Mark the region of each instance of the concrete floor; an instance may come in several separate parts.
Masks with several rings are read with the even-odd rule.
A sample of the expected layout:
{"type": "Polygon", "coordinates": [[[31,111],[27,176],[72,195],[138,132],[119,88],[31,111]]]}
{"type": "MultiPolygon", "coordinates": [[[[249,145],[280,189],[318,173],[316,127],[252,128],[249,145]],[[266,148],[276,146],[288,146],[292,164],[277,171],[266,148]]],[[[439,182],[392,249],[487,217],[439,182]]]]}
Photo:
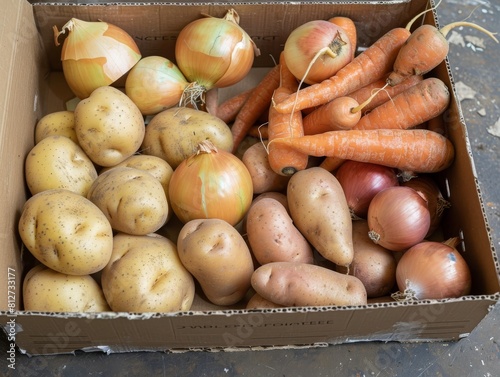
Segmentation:
{"type": "MultiPolygon", "coordinates": [[[[16,356],[16,371],[8,371],[5,355],[0,358],[0,375],[13,376],[145,376],[344,376],[500,376],[500,304],[497,304],[489,314],[469,336],[457,342],[443,342],[410,344],[388,343],[363,343],[339,345],[313,349],[227,352],[194,352],[174,354],[160,353],[138,353],[105,355],[101,353],[87,353],[79,352],[75,355],[36,357],[16,356]]],[[[468,127],[470,141],[495,247],[500,249],[500,189],[498,177],[500,170],[500,94],[498,90],[500,75],[497,64],[500,60],[500,46],[487,41],[487,50],[483,51],[465,41],[463,45],[457,42],[452,44],[449,56],[455,82],[461,82],[476,92],[473,98],[464,99],[461,103],[468,127]],[[493,126],[498,122],[496,134],[493,126]]],[[[478,23],[493,31],[499,31],[500,5],[498,0],[444,0],[438,9],[441,25],[466,18],[473,11],[469,21],[478,23]]],[[[467,29],[457,29],[457,33],[463,37],[467,35],[483,36],[467,29]]],[[[7,345],[6,340],[0,337],[1,350],[7,345]]]]}

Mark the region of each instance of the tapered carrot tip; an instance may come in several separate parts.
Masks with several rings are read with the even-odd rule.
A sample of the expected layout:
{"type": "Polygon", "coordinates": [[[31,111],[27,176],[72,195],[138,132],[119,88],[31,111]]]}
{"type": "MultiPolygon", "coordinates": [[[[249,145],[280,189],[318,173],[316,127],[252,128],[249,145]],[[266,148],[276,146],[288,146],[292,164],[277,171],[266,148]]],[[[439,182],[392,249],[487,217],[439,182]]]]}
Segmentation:
{"type": "Polygon", "coordinates": [[[401,48],[393,65],[393,71],[388,77],[387,82],[391,87],[398,84],[411,75],[422,75],[427,73],[436,67],[446,58],[449,49],[449,45],[444,35],[434,25],[424,24],[417,28],[409,37],[401,48]]]}

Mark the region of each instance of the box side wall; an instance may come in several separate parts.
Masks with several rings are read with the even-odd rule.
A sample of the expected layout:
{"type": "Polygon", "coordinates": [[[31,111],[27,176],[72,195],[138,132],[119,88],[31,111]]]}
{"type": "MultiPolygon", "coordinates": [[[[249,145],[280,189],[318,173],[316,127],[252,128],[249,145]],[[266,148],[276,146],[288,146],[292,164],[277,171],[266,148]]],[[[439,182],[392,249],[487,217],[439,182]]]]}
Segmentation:
{"type": "Polygon", "coordinates": [[[48,69],[33,15],[32,8],[26,1],[2,1],[6,5],[2,11],[0,26],[3,50],[0,59],[2,68],[0,79],[2,90],[0,94],[0,156],[1,160],[0,169],[2,180],[0,187],[1,206],[0,231],[1,236],[0,271],[0,309],[4,310],[15,302],[18,308],[21,299],[22,273],[21,241],[18,235],[17,226],[22,208],[27,196],[23,170],[25,156],[33,145],[33,133],[36,122],[42,113],[40,105],[41,93],[40,89],[43,85],[43,75],[48,69]],[[16,281],[15,292],[10,289],[13,288],[12,281],[16,281]]]}
{"type": "MultiPolygon", "coordinates": [[[[440,175],[444,181],[443,193],[451,205],[451,210],[445,210],[442,222],[444,226],[444,233],[446,237],[461,237],[463,241],[459,249],[470,267],[472,278],[472,293],[494,294],[500,291],[500,269],[497,255],[492,240],[478,181],[476,177],[472,151],[469,143],[467,130],[456,91],[451,70],[448,61],[444,60],[431,74],[441,78],[447,85],[451,92],[451,102],[449,107],[442,116],[447,137],[451,140],[455,148],[455,160],[452,166],[440,175]]],[[[436,14],[429,12],[426,17],[426,23],[438,23],[436,14]]]]}
{"type": "MultiPolygon", "coordinates": [[[[164,56],[175,62],[174,50],[176,38],[180,31],[187,23],[195,20],[206,14],[221,18],[231,6],[240,14],[240,25],[254,40],[262,55],[254,60],[255,66],[273,66],[276,61],[288,34],[296,27],[307,21],[318,19],[326,19],[338,15],[351,17],[358,28],[359,46],[366,46],[370,44],[390,28],[403,25],[410,19],[410,15],[416,14],[425,8],[426,0],[387,3],[381,2],[367,2],[313,3],[309,2],[269,3],[264,2],[231,4],[227,3],[169,3],[142,5],[121,4],[97,5],[88,6],[82,5],[34,5],[34,11],[38,20],[39,31],[49,57],[52,70],[61,70],[60,47],[55,47],[52,26],[57,26],[60,30],[70,18],[74,17],[87,21],[103,20],[125,29],[133,37],[144,56],[153,55],[164,56]]],[[[58,41],[63,42],[65,35],[61,35],[58,41]]]]}
{"type": "Polygon", "coordinates": [[[112,316],[101,318],[70,318],[48,316],[42,314],[20,315],[16,318],[18,330],[16,341],[23,351],[33,355],[68,353],[83,349],[89,351],[100,350],[104,352],[127,352],[139,350],[160,351],[189,350],[215,350],[245,348],[265,348],[291,346],[307,346],[315,344],[335,344],[356,341],[393,341],[402,342],[420,340],[430,341],[443,340],[454,340],[469,333],[486,314],[494,300],[454,300],[439,305],[429,302],[418,304],[396,305],[380,304],[374,307],[353,310],[344,308],[302,308],[288,309],[283,312],[271,311],[258,311],[243,313],[239,311],[211,313],[209,319],[206,314],[198,312],[180,316],[154,316],[146,320],[139,318],[128,318],[124,316],[112,316]]]}

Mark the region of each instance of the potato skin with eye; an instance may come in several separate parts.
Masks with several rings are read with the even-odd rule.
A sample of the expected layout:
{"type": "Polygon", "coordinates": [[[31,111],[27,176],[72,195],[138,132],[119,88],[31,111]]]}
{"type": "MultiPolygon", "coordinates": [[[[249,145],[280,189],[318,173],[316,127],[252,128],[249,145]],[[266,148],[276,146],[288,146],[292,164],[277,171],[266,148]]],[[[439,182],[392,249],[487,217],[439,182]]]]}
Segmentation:
{"type": "Polygon", "coordinates": [[[56,135],[68,137],[74,142],[78,144],[78,139],[74,127],[74,111],[62,110],[49,113],[42,117],[37,123],[35,129],[35,144],[36,144],[46,137],[56,135]]]}
{"type": "Polygon", "coordinates": [[[129,97],[118,89],[110,86],[103,86],[94,90],[89,97],[82,100],[78,103],[74,111],[75,130],[80,146],[95,164],[105,167],[114,166],[121,162],[138,151],[144,138],[145,130],[144,119],[140,110],[129,97]]]}
{"type": "Polygon", "coordinates": [[[174,170],[185,159],[196,153],[199,143],[205,140],[209,140],[220,150],[231,152],[233,145],[233,139],[231,131],[228,125],[219,118],[204,111],[194,109],[185,107],[175,107],[163,111],[155,115],[147,125],[143,142],[140,150],[145,154],[156,156],[165,159],[174,170]]]}
{"type": "Polygon", "coordinates": [[[114,311],[134,312],[163,312],[186,311],[190,309],[194,299],[195,289],[194,279],[182,264],[178,256],[176,246],[173,242],[166,238],[157,234],[141,235],[130,235],[123,233],[117,233],[114,238],[113,252],[108,265],[102,270],[101,281],[104,294],[109,304],[114,311]]]}
{"type": "Polygon", "coordinates": [[[353,258],[352,223],[351,215],[343,189],[336,177],[328,171],[320,167],[312,167],[296,173],[290,178],[287,189],[287,198],[291,217],[296,227],[319,253],[326,259],[338,265],[347,266],[351,263],[353,258]]]}
{"type": "Polygon", "coordinates": [[[61,312],[94,312],[111,311],[99,284],[89,275],[68,275],[53,270],[41,264],[39,264],[31,269],[27,274],[23,282],[23,299],[24,309],[32,311],[61,312]]]}
{"type": "Polygon", "coordinates": [[[65,189],[54,189],[40,192],[27,200],[22,211],[18,226],[19,233],[24,244],[31,253],[42,263],[56,271],[70,275],[85,275],[94,273],[101,270],[108,263],[113,247],[113,233],[110,223],[99,208],[85,197],[65,189]]]}
{"type": "Polygon", "coordinates": [[[169,208],[167,196],[161,183],[152,175],[146,171],[137,168],[121,167],[116,167],[99,175],[89,190],[87,197],[104,213],[114,230],[135,235],[145,235],[156,231],[164,225],[168,217],[169,208]]]}
{"type": "Polygon", "coordinates": [[[196,219],[188,222],[183,226],[179,234],[177,245],[179,256],[183,264],[199,283],[209,301],[215,304],[225,306],[235,304],[244,298],[250,287],[250,280],[254,269],[253,260],[249,249],[244,239],[236,229],[224,220],[216,219],[196,219]]]}
{"type": "Polygon", "coordinates": [[[324,267],[300,262],[273,262],[261,266],[256,269],[251,279],[251,283],[254,290],[265,299],[279,305],[288,306],[319,306],[342,305],[367,305],[367,295],[366,290],[362,282],[354,276],[340,273],[324,267]]]}
{"type": "Polygon", "coordinates": [[[85,196],[98,175],[95,166],[79,145],[67,137],[56,135],[52,135],[44,138],[30,150],[25,162],[25,173],[26,181],[32,195],[45,190],[61,188],[70,190],[79,194],[85,196]]]}
{"type": "Polygon", "coordinates": [[[252,253],[260,264],[281,261],[291,261],[309,263],[313,263],[313,251],[309,243],[294,225],[292,220],[287,211],[286,207],[277,200],[269,197],[263,198],[252,204],[247,214],[246,223],[246,228],[248,240],[252,253]]]}

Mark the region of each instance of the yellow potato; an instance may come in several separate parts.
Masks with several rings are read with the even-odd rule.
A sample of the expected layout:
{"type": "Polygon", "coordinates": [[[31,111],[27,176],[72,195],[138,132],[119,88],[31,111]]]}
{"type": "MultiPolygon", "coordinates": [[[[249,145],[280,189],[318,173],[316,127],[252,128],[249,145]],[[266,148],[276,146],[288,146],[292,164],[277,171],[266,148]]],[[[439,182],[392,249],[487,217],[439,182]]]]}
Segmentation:
{"type": "Polygon", "coordinates": [[[42,117],[37,123],[35,129],[35,143],[40,142],[44,137],[55,135],[65,136],[69,138],[74,142],[78,144],[78,139],[74,127],[74,112],[72,111],[63,110],[50,113],[42,117]]]}
{"type": "Polygon", "coordinates": [[[177,244],[178,253],[182,263],[191,273],[199,283],[204,293],[210,302],[219,305],[232,305],[243,299],[250,287],[250,280],[254,269],[252,256],[248,247],[240,233],[228,223],[219,219],[198,219],[187,222],[179,233],[177,244]]]}
{"type": "Polygon", "coordinates": [[[279,305],[288,306],[319,306],[342,305],[367,305],[367,295],[363,283],[357,278],[353,276],[336,272],[327,268],[311,264],[296,262],[274,262],[263,265],[256,269],[251,279],[253,289],[265,299],[279,305]]]}
{"type": "Polygon", "coordinates": [[[170,166],[174,169],[185,159],[195,153],[200,142],[204,140],[209,140],[219,149],[231,152],[233,145],[233,140],[231,130],[224,121],[206,112],[189,108],[180,108],[176,107],[165,110],[154,116],[146,127],[146,131],[141,149],[144,154],[152,155],[162,158],[168,162],[170,166]]]}
{"type": "Polygon", "coordinates": [[[133,155],[113,167],[108,167],[101,169],[100,174],[115,167],[128,167],[143,170],[149,173],[155,177],[162,185],[166,194],[168,195],[168,189],[173,169],[166,161],[158,157],[149,155],[133,155]]]}
{"type": "Polygon", "coordinates": [[[105,167],[114,166],[121,162],[138,151],[144,138],[145,130],[144,119],[140,111],[130,98],[118,89],[110,86],[105,86],[94,90],[89,97],[79,102],[74,110],[75,124],[75,130],[80,146],[95,164],[105,167]]]}
{"type": "Polygon", "coordinates": [[[350,212],[344,192],[340,184],[334,175],[321,167],[312,167],[295,173],[290,179],[287,189],[287,196],[290,214],[295,225],[317,251],[326,259],[341,266],[348,266],[353,260],[352,222],[350,212]]]}
{"type": "Polygon", "coordinates": [[[102,270],[101,279],[104,294],[109,304],[114,311],[136,312],[163,312],[186,311],[190,309],[194,299],[195,291],[195,286],[193,277],[185,268],[179,259],[175,244],[166,238],[156,234],[137,236],[119,233],[114,236],[114,244],[112,256],[107,266],[102,270]]]}
{"type": "Polygon", "coordinates": [[[41,192],[28,199],[23,208],[19,222],[18,230],[24,244],[27,248],[39,261],[55,271],[71,275],[85,275],[94,273],[102,269],[108,262],[111,255],[113,244],[113,235],[110,223],[99,208],[86,198],[80,195],[65,189],[54,189],[41,192]]]}
{"type": "Polygon", "coordinates": [[[32,148],[27,157],[25,163],[25,174],[28,187],[32,195],[45,190],[58,188],[67,189],[81,195],[86,196],[90,187],[98,175],[95,166],[82,149],[74,142],[65,136],[53,135],[44,138],[32,148]]]}
{"type": "Polygon", "coordinates": [[[89,275],[69,275],[57,272],[43,265],[37,265],[28,272],[23,282],[23,301],[25,310],[53,312],[101,312],[110,310],[101,288],[97,282],[89,275]]]}
{"type": "Polygon", "coordinates": [[[87,197],[103,212],[114,230],[136,235],[143,235],[157,231],[165,224],[168,217],[169,207],[167,197],[161,184],[155,177],[146,171],[140,169],[125,167],[116,167],[99,175],[89,190],[87,197]]]}

